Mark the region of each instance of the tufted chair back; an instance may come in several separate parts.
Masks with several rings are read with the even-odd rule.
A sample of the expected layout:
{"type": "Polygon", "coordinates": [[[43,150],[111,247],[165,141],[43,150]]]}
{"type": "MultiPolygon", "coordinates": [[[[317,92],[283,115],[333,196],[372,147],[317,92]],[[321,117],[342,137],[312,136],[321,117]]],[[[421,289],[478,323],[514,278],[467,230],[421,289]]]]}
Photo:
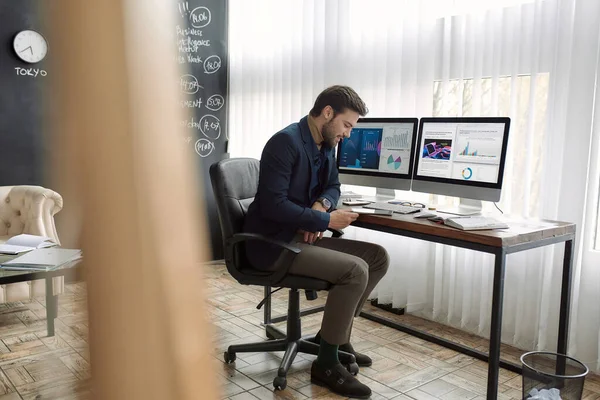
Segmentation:
{"type": "Polygon", "coordinates": [[[51,190],[38,186],[5,186],[0,188],[0,237],[11,237],[23,233],[45,236],[49,237],[58,243],[59,241],[54,222],[54,215],[62,209],[63,203],[62,197],[57,193],[51,190]]]}
{"type": "MultiPolygon", "coordinates": [[[[51,190],[38,186],[0,186],[0,243],[13,236],[24,233],[49,237],[60,245],[53,216],[63,208],[63,199],[59,194],[51,190]]],[[[43,279],[29,282],[21,282],[4,285],[0,285],[0,303],[28,300],[45,294],[45,282],[43,279]]],[[[64,292],[64,279],[56,276],[53,280],[53,293],[58,294],[64,292]]]]}

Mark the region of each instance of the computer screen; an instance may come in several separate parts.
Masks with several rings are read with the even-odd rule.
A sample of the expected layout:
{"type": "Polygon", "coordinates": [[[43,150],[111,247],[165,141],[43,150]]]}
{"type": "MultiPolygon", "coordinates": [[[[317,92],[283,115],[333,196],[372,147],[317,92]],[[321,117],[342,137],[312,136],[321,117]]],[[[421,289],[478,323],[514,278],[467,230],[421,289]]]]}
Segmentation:
{"type": "Polygon", "coordinates": [[[502,117],[465,117],[463,118],[424,118],[420,120],[416,162],[413,178],[412,190],[473,199],[495,201],[500,199],[510,124],[510,119],[502,117]]]}
{"type": "Polygon", "coordinates": [[[391,189],[409,189],[413,166],[418,118],[361,118],[352,130],[349,138],[345,139],[338,145],[337,160],[341,183],[391,189]]]}

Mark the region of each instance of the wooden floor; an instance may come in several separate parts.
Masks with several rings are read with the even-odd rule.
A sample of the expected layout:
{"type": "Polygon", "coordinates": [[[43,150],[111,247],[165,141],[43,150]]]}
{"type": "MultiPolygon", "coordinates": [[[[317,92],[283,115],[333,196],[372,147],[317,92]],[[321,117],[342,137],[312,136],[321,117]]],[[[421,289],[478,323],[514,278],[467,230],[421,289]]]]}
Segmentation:
{"type": "MultiPolygon", "coordinates": [[[[56,322],[57,335],[50,339],[46,335],[44,298],[28,302],[0,305],[0,400],[35,399],[91,399],[89,379],[90,373],[85,284],[67,284],[66,293],[59,297],[59,317],[56,322]]],[[[369,368],[361,368],[358,378],[370,386],[374,393],[372,399],[422,400],[439,399],[485,399],[487,364],[359,317],[355,322],[352,340],[354,347],[372,357],[375,363],[369,368]]],[[[262,312],[254,307],[262,298],[262,289],[238,285],[220,264],[204,266],[206,272],[209,306],[207,311],[214,324],[214,368],[218,373],[223,399],[242,400],[271,399],[343,399],[310,383],[310,366],[315,356],[299,355],[296,360],[288,377],[287,390],[273,393],[272,382],[283,353],[261,354],[239,354],[235,364],[227,365],[222,360],[223,351],[231,344],[265,340],[264,330],[261,326],[262,312]]],[[[372,310],[473,347],[486,351],[488,343],[481,338],[421,319],[409,316],[395,316],[367,305],[372,310]]],[[[502,369],[500,376],[500,399],[521,399],[521,376],[502,369]]],[[[600,377],[590,375],[586,380],[585,399],[600,399],[600,377]]],[[[283,290],[273,296],[273,315],[285,314],[287,307],[287,293],[283,290]]],[[[303,332],[307,334],[317,332],[322,314],[303,317],[303,332]]],[[[516,362],[522,351],[505,346],[502,351],[503,358],[516,362]]],[[[308,302],[302,297],[303,308],[324,304],[324,292],[317,300],[308,302]]]]}

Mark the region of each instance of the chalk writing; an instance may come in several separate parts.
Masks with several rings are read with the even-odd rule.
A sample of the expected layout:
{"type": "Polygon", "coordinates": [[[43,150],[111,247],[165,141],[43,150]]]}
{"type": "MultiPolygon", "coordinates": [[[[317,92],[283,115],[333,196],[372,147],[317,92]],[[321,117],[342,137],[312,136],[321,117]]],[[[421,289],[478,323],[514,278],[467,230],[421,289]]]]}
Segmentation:
{"type": "Polygon", "coordinates": [[[200,88],[204,88],[199,84],[197,78],[192,75],[188,74],[185,75],[181,76],[180,81],[180,87],[183,92],[187,94],[194,94],[198,92],[200,88]]]}
{"type": "Polygon", "coordinates": [[[195,142],[195,152],[202,157],[206,157],[210,155],[215,148],[215,147],[214,143],[207,139],[203,138],[202,138],[195,142]]]}
{"type": "Polygon", "coordinates": [[[203,35],[203,31],[199,29],[189,28],[183,28],[179,25],[177,25],[176,28],[177,35],[182,36],[198,36],[202,37],[203,35]]]}
{"type": "Polygon", "coordinates": [[[221,131],[220,120],[216,117],[212,115],[208,114],[203,116],[200,120],[200,125],[199,129],[206,137],[213,140],[217,140],[221,135],[221,131]]]}
{"type": "Polygon", "coordinates": [[[202,28],[210,24],[211,20],[211,13],[209,9],[205,7],[201,6],[202,7],[198,7],[191,11],[189,18],[191,23],[194,28],[202,28]]]}
{"type": "Polygon", "coordinates": [[[202,104],[202,99],[200,98],[201,99],[187,100],[180,100],[180,106],[183,108],[201,108],[202,104]]]}
{"type": "Polygon", "coordinates": [[[184,138],[185,143],[189,143],[188,144],[192,141],[192,137],[191,136],[187,136],[189,137],[184,138]]]}
{"type": "Polygon", "coordinates": [[[221,66],[221,60],[219,56],[215,55],[208,57],[204,62],[204,69],[205,73],[210,74],[216,73],[220,68],[221,66]]]}
{"type": "Polygon", "coordinates": [[[47,76],[47,71],[43,70],[44,69],[25,68],[15,67],[15,70],[17,75],[26,76],[30,76],[37,77],[38,75],[43,77],[47,76]]]}
{"type": "Polygon", "coordinates": [[[187,54],[186,57],[181,56],[180,55],[178,60],[180,64],[182,64],[186,62],[192,64],[201,64],[203,61],[201,57],[200,56],[196,56],[189,54],[187,54]]]}
{"type": "Polygon", "coordinates": [[[224,104],[224,97],[218,94],[215,94],[208,98],[207,102],[206,103],[206,108],[212,111],[217,111],[222,108],[224,104]]]}
{"type": "Polygon", "coordinates": [[[188,2],[182,2],[184,3],[179,3],[178,6],[180,13],[182,17],[185,17],[185,15],[189,14],[189,6],[188,2]]]}
{"type": "Polygon", "coordinates": [[[180,53],[194,53],[198,51],[202,47],[210,47],[210,40],[202,39],[191,39],[190,37],[186,37],[178,40],[178,49],[180,53]]]}

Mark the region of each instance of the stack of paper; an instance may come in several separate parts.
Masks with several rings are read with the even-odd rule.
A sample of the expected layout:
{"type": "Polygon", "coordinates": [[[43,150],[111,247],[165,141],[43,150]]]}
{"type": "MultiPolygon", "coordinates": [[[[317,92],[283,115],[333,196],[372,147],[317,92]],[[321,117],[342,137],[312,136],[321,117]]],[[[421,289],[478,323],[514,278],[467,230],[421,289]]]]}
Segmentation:
{"type": "Polygon", "coordinates": [[[55,247],[52,248],[36,249],[25,254],[3,263],[1,265],[2,269],[15,270],[23,270],[46,271],[55,269],[65,264],[82,258],[81,250],[77,249],[66,249],[55,247]]]}
{"type": "Polygon", "coordinates": [[[25,234],[20,234],[12,237],[4,243],[0,245],[0,254],[8,254],[15,255],[35,249],[51,247],[58,245],[53,240],[48,237],[25,234]]]}

